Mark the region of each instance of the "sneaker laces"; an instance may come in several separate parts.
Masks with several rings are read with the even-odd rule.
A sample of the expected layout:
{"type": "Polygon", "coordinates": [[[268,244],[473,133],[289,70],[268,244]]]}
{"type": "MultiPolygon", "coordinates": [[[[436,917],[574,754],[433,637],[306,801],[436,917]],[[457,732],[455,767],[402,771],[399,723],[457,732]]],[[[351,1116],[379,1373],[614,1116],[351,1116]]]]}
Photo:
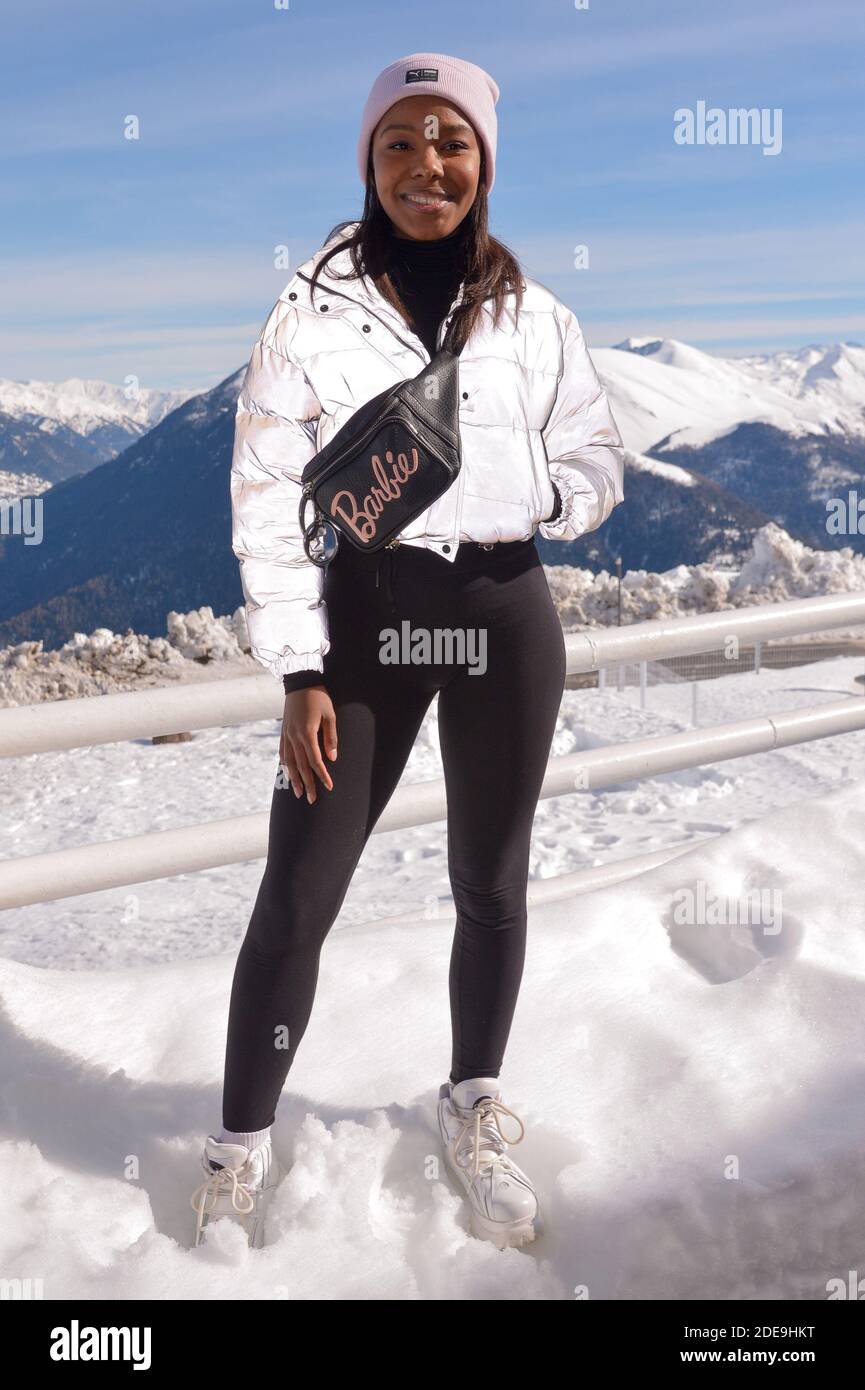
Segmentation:
{"type": "Polygon", "coordinates": [[[459,1150],[465,1136],[471,1129],[473,1142],[472,1177],[480,1174],[482,1158],[485,1171],[508,1171],[512,1166],[505,1150],[508,1143],[515,1144],[521,1142],[525,1133],[524,1125],[515,1112],[501,1102],[486,1096],[477,1102],[472,1112],[465,1120],[453,1143],[454,1158],[463,1168],[469,1165],[460,1163],[459,1150]],[[519,1125],[519,1136],[507,1141],[500,1128],[499,1115],[510,1115],[519,1125]]]}
{"type": "Polygon", "coordinates": [[[232,1208],[240,1214],[246,1215],[254,1210],[255,1201],[248,1185],[249,1174],[246,1181],[238,1179],[238,1173],[248,1166],[244,1162],[239,1169],[220,1167],[201,1183],[190,1199],[191,1206],[198,1214],[200,1228],[204,1214],[213,1208],[219,1195],[230,1191],[232,1208]],[[238,1205],[238,1196],[249,1205],[238,1205]],[[213,1198],[208,1208],[208,1198],[213,1198]]]}

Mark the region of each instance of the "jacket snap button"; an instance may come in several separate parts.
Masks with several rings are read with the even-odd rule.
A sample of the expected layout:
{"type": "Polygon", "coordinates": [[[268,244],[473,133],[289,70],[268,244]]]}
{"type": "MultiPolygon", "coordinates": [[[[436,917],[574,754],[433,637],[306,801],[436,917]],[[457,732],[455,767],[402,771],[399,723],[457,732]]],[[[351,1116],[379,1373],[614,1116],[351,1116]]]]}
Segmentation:
{"type": "Polygon", "coordinates": [[[324,303],[321,307],[321,312],[327,312],[328,310],[328,305],[324,303]]]}
{"type": "Polygon", "coordinates": [[[363,327],[363,331],[367,333],[371,331],[371,329],[370,325],[364,323],[363,327]]]}
{"type": "Polygon", "coordinates": [[[289,299],[293,301],[297,299],[297,295],[294,291],[289,294],[289,299]]]}
{"type": "Polygon", "coordinates": [[[445,543],[442,547],[443,552],[448,553],[449,553],[450,549],[450,545],[445,543]]]}
{"type": "Polygon", "coordinates": [[[468,392],[464,391],[463,390],[462,396],[463,400],[468,399],[468,392]]]}

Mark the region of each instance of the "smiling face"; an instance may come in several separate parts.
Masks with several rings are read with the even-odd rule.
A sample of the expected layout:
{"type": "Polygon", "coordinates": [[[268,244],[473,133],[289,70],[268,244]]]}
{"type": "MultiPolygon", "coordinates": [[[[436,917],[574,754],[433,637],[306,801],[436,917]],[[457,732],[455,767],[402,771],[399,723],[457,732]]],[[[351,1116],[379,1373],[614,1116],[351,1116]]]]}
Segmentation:
{"type": "Polygon", "coordinates": [[[373,133],[371,151],[375,182],[379,200],[399,235],[420,240],[436,239],[452,233],[471,209],[478,189],[482,151],[471,124],[458,108],[423,93],[399,100],[382,116],[373,133]]]}

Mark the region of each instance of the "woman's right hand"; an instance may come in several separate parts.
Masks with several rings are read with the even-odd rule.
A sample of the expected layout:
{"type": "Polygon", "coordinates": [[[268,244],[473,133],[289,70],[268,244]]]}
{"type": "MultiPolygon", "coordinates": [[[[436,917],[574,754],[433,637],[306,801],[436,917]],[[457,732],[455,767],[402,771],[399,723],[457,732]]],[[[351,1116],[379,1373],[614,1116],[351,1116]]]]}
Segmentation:
{"type": "Polygon", "coordinates": [[[331,699],[324,685],[317,685],[286,693],[279,753],[281,763],[286,769],[296,796],[301,796],[305,786],[308,803],[312,804],[316,798],[315,776],[318,776],[328,791],[332,790],[333,783],[322,757],[319,742],[319,730],[323,735],[324,748],[331,761],[337,758],[337,735],[335,714],[331,699]]]}

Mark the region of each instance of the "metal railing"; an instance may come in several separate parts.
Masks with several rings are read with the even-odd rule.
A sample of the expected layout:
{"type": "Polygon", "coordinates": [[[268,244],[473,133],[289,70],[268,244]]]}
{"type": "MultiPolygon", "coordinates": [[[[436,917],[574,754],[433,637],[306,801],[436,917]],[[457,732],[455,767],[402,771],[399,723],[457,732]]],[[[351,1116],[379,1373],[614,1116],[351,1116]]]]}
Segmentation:
{"type": "Polygon", "coordinates": [[[698,722],[698,694],[701,683],[740,674],[760,674],[765,671],[789,671],[797,667],[844,657],[859,656],[863,658],[863,673],[853,679],[865,686],[865,637],[843,641],[810,642],[784,639],[776,642],[761,640],[739,647],[736,654],[708,652],[651,661],[645,660],[633,663],[622,662],[611,668],[601,668],[594,682],[589,675],[569,681],[571,688],[589,685],[623,694],[630,688],[639,689],[639,707],[644,710],[651,704],[648,693],[653,687],[662,686],[690,694],[690,723],[695,726],[698,722]]]}
{"type": "MultiPolygon", "coordinates": [[[[0,709],[0,756],[13,757],[282,717],[283,689],[268,673],[237,678],[0,709]]],[[[268,810],[254,814],[0,862],[0,908],[21,906],[264,857],[267,851],[268,810]]],[[[865,699],[858,693],[848,699],[584,751],[549,760],[540,798],[587,790],[599,790],[635,779],[684,769],[865,728],[865,699]]],[[[865,593],[832,595],[675,619],[651,620],[626,627],[565,634],[568,674],[597,671],[620,662],[656,661],[724,648],[732,637],[741,643],[865,624],[865,593]]],[[[445,820],[445,783],[438,779],[398,787],[372,833],[445,820]]]]}

